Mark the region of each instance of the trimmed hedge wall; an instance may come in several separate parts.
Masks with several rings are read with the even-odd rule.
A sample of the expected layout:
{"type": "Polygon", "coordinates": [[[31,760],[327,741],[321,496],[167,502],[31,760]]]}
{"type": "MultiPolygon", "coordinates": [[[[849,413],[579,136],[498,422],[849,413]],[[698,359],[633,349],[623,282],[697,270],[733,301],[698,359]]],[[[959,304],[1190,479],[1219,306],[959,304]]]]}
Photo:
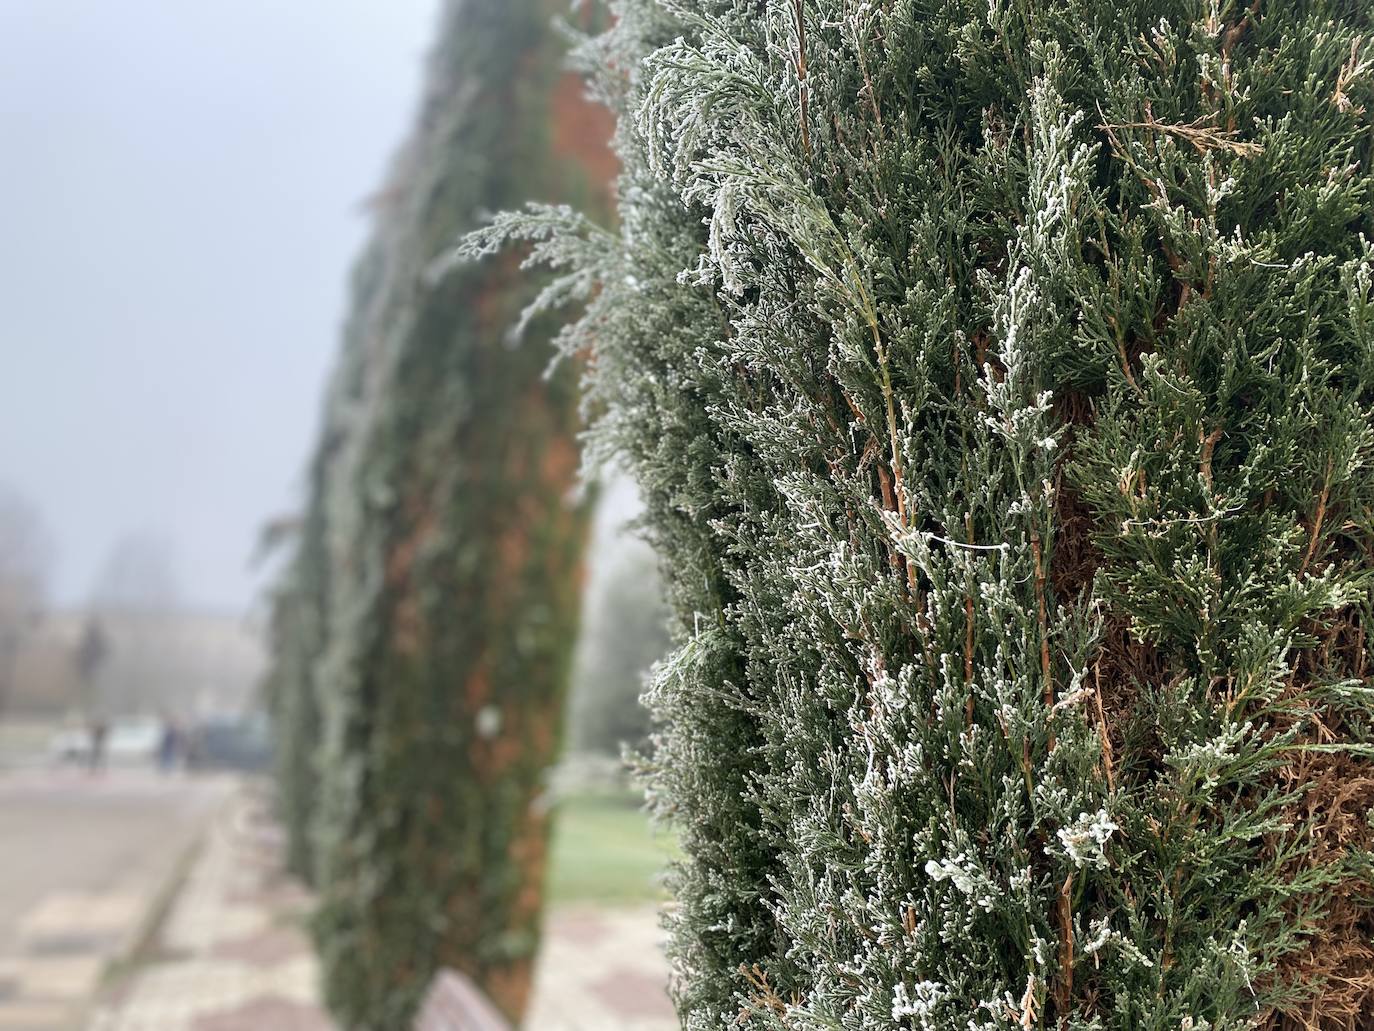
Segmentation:
{"type": "Polygon", "coordinates": [[[638,480],[679,612],[680,649],[661,668],[650,698],[667,727],[647,763],[652,799],[682,835],[671,917],[678,1005],[686,1028],[879,1029],[1374,1027],[1371,934],[1374,756],[1368,634],[1374,566],[1374,176],[1374,7],[1346,1],[1285,4],[988,0],[618,0],[615,27],[582,50],[620,120],[622,229],[612,233],[566,209],[531,208],[467,239],[467,258],[528,238],[591,306],[563,343],[595,353],[587,384],[602,449],[619,451],[638,480]]]}

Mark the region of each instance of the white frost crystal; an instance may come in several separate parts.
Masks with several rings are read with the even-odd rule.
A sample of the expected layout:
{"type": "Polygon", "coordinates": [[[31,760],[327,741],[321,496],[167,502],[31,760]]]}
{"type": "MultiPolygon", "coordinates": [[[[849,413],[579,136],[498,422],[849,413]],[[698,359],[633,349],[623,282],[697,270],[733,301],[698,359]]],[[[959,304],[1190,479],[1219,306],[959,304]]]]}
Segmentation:
{"type": "Polygon", "coordinates": [[[1105,809],[1100,808],[1095,814],[1081,813],[1074,823],[1057,831],[1057,836],[1064,850],[1077,867],[1082,868],[1090,865],[1104,869],[1108,862],[1103,848],[1114,832],[1120,829],[1110,818],[1105,809]]]}
{"type": "Polygon", "coordinates": [[[978,880],[974,875],[959,865],[965,858],[962,853],[952,859],[938,861],[930,859],[925,865],[925,872],[935,881],[951,880],[956,888],[965,894],[972,894],[978,889],[978,880]]]}
{"type": "Polygon", "coordinates": [[[898,984],[894,991],[891,1014],[895,1021],[907,1017],[917,1017],[917,1027],[923,1028],[932,1026],[927,1019],[949,995],[943,984],[929,981],[920,981],[909,989],[905,984],[898,984]]]}

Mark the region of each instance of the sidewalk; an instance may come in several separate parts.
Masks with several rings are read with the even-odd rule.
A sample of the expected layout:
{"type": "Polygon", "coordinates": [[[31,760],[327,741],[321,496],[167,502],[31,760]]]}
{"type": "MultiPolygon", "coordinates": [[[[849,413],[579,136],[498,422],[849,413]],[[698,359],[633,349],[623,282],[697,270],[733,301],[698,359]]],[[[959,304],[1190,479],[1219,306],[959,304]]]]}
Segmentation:
{"type": "Polygon", "coordinates": [[[316,1002],[317,965],[301,924],[309,906],[309,896],[279,868],[280,835],[267,816],[266,802],[260,789],[244,788],[232,798],[207,835],[201,851],[164,924],[130,981],[116,986],[95,1014],[89,1031],[329,1031],[333,1026],[316,1002]]]}
{"type": "MultiPolygon", "coordinates": [[[[280,869],[280,833],[269,819],[263,791],[245,788],[233,797],[209,831],[203,847],[162,928],[145,953],[139,969],[106,996],[87,1031],[330,1031],[334,1026],[318,1003],[318,966],[302,926],[311,897],[280,869]]],[[[650,907],[615,909],[569,907],[549,913],[527,1028],[531,1031],[676,1031],[677,1024],[665,992],[667,976],[656,912],[650,907]]]]}
{"type": "Polygon", "coordinates": [[[218,778],[167,778],[148,771],[116,771],[96,777],[70,769],[37,768],[0,775],[0,986],[0,1031],[69,1031],[80,1023],[110,964],[117,964],[136,948],[180,863],[229,791],[229,782],[218,778]]]}
{"type": "Polygon", "coordinates": [[[677,1031],[679,1026],[666,992],[668,966],[662,947],[663,935],[654,906],[606,909],[577,906],[555,909],[547,915],[541,954],[537,965],[533,998],[525,1026],[530,1031],[677,1031]]]}

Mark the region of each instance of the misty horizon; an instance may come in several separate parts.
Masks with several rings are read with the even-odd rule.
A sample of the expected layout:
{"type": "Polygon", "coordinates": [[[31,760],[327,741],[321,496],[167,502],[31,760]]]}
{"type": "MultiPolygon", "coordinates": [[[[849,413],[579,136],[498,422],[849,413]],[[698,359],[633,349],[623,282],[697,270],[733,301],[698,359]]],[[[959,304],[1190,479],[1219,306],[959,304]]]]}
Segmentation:
{"type": "Polygon", "coordinates": [[[117,544],[133,534],[164,541],[180,602],[194,608],[241,609],[255,599],[264,578],[249,566],[261,525],[298,507],[326,375],[334,360],[350,265],[369,228],[362,203],[374,189],[411,116],[435,0],[292,4],[139,0],[114,6],[87,0],[36,0],[0,6],[0,128],[6,141],[3,188],[4,371],[0,379],[0,478],[39,511],[53,545],[49,601],[65,608],[90,599],[117,544]]]}

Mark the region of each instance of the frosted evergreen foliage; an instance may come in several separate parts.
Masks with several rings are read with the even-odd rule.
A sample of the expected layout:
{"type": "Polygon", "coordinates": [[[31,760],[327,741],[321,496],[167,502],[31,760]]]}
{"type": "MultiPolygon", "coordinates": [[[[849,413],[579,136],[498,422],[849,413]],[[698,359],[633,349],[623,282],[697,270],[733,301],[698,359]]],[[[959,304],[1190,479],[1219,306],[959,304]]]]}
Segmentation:
{"type": "Polygon", "coordinates": [[[348,550],[340,529],[348,525],[348,510],[363,425],[375,407],[385,352],[379,327],[385,311],[381,300],[387,289],[387,237],[378,235],[355,263],[351,284],[353,303],[344,329],[340,356],[326,392],[319,436],[309,468],[309,499],[295,535],[294,552],[273,595],[270,642],[272,662],[264,687],[274,724],[275,778],[279,813],[286,833],[286,859],[291,870],[310,884],[318,884],[318,856],[314,821],[322,790],[319,748],[324,732],[320,659],[330,638],[331,590],[348,581],[348,550]]]}
{"type": "Polygon", "coordinates": [[[617,0],[615,28],[581,48],[602,97],[619,112],[621,229],[609,233],[565,208],[505,215],[460,246],[456,259],[478,257],[517,237],[562,273],[543,300],[588,302],[562,345],[593,354],[585,394],[597,449],[618,454],[637,475],[679,618],[680,646],[659,668],[649,699],[666,728],[645,761],[652,803],[683,837],[670,918],[676,999],[687,1029],[881,1029],[1374,1027],[1371,852],[1374,761],[1366,627],[1374,562],[1374,219],[1371,215],[1374,8],[1349,1],[1281,5],[883,0],[617,0]]]}

